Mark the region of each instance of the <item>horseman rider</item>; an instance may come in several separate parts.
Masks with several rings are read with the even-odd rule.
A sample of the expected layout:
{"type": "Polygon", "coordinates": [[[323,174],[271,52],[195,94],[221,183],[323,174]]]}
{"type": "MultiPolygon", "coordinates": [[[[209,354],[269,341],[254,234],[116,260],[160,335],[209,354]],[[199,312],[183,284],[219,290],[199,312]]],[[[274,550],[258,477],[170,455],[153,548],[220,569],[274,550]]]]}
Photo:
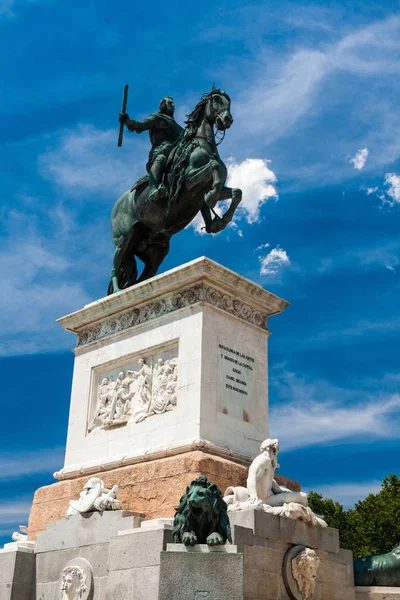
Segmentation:
{"type": "Polygon", "coordinates": [[[149,201],[155,201],[167,195],[167,190],[162,182],[162,178],[169,154],[173,145],[178,139],[184,129],[174,120],[175,105],[172,97],[169,96],[164,98],[160,101],[158,113],[153,113],[143,121],[137,121],[129,118],[128,113],[121,113],[119,116],[119,122],[125,124],[129,131],[139,133],[148,130],[151,143],[152,144],[146,169],[149,175],[149,201]]]}

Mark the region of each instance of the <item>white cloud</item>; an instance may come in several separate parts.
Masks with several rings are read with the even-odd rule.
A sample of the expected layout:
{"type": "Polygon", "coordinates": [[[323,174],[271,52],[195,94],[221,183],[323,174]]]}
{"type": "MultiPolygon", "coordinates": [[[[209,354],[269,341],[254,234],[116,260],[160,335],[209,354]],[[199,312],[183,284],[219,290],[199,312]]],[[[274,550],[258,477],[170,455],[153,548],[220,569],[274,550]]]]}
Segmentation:
{"type": "Polygon", "coordinates": [[[238,164],[233,157],[228,162],[228,171],[227,186],[234,188],[240,188],[243,193],[243,198],[238,210],[238,214],[244,213],[247,222],[251,224],[259,221],[260,217],[260,208],[270,198],[277,200],[278,196],[274,185],[277,181],[276,175],[268,166],[270,161],[265,159],[251,158],[247,158],[238,164]]]}
{"type": "Polygon", "coordinates": [[[393,206],[400,203],[400,176],[393,173],[387,173],[385,176],[385,185],[389,187],[386,192],[387,196],[389,196],[386,201],[390,206],[393,206]]]}
{"type": "MultiPolygon", "coordinates": [[[[24,501],[18,500],[13,500],[9,501],[2,501],[0,508],[0,526],[9,524],[11,525],[16,523],[23,524],[21,525],[27,524],[32,502],[28,500],[24,501]]],[[[16,530],[14,529],[10,531],[10,536],[11,538],[11,533],[16,530]]],[[[2,531],[6,532],[6,529],[2,530],[2,531]]],[[[12,541],[10,538],[10,542],[12,541]]]]}
{"type": "Polygon", "coordinates": [[[359,189],[365,189],[365,191],[368,196],[374,194],[382,201],[382,207],[387,207],[392,208],[400,204],[400,176],[395,173],[386,173],[384,183],[387,189],[385,190],[380,189],[378,186],[373,187],[361,188],[359,189]]]}
{"type": "Polygon", "coordinates": [[[97,245],[92,252],[92,258],[85,256],[84,242],[76,238],[75,229],[69,216],[60,206],[52,208],[45,206],[43,215],[39,199],[34,206],[35,214],[30,211],[32,199],[26,198],[18,209],[3,213],[6,230],[0,252],[0,270],[11,275],[4,278],[0,298],[0,356],[27,354],[52,350],[71,346],[71,339],[55,322],[57,318],[80,308],[91,300],[77,276],[85,270],[90,271],[94,267],[87,265],[97,252],[97,245]]]}
{"type": "Polygon", "coordinates": [[[351,508],[356,502],[363,499],[370,494],[377,494],[382,489],[380,480],[372,480],[367,482],[347,482],[331,484],[313,484],[307,487],[304,491],[308,492],[313,490],[323,495],[324,498],[330,498],[341,503],[345,509],[351,508]]]}
{"type": "Polygon", "coordinates": [[[39,159],[40,168],[43,175],[71,193],[79,194],[84,193],[90,193],[102,196],[108,196],[112,193],[116,200],[118,195],[130,187],[145,171],[145,165],[147,160],[148,142],[135,136],[129,139],[129,132],[125,132],[124,144],[121,149],[117,147],[117,130],[102,130],[87,124],[81,124],[74,129],[63,133],[57,146],[48,149],[39,159]]]}
{"type": "Polygon", "coordinates": [[[339,441],[355,442],[378,439],[396,439],[400,437],[400,393],[375,393],[338,387],[326,381],[310,382],[297,376],[293,373],[283,370],[271,378],[271,384],[278,395],[287,400],[271,407],[270,414],[270,424],[271,436],[280,438],[282,450],[286,451],[318,444],[326,444],[339,441]]]}
{"type": "Polygon", "coordinates": [[[285,55],[257,46],[253,73],[250,65],[246,63],[248,84],[243,88],[241,71],[233,109],[235,123],[224,144],[224,149],[238,156],[240,148],[244,154],[265,152],[265,147],[273,144],[274,160],[280,163],[280,179],[285,181],[286,189],[304,189],[304,185],[321,186],[353,176],[359,171],[352,171],[340,157],[353,154],[355,131],[363,131],[362,146],[377,148],[374,158],[376,164],[388,164],[400,156],[399,122],[396,100],[400,89],[396,81],[393,89],[393,73],[399,72],[398,59],[400,48],[400,18],[396,16],[348,33],[332,42],[323,39],[315,50],[300,45],[296,51],[285,55]],[[290,142],[285,145],[273,143],[290,134],[290,142]],[[348,73],[352,76],[351,90],[348,83],[348,73]],[[368,115],[368,126],[366,129],[364,115],[368,115]],[[339,105],[341,116],[339,120],[337,109],[339,105]]]}
{"type": "Polygon", "coordinates": [[[235,104],[236,120],[245,123],[242,133],[248,136],[257,136],[267,137],[269,141],[280,137],[293,127],[301,117],[309,110],[318,83],[325,74],[329,64],[329,57],[322,52],[304,49],[293,54],[287,61],[280,65],[273,64],[274,72],[269,68],[268,62],[264,65],[258,65],[259,74],[252,86],[246,88],[241,97],[235,104]]]}
{"type": "MultiPolygon", "coordinates": [[[[78,283],[74,283],[68,278],[64,279],[69,267],[68,262],[64,256],[45,248],[41,239],[29,238],[14,244],[7,244],[0,253],[0,267],[3,273],[12,273],[12,277],[5,278],[2,285],[2,293],[0,297],[0,329],[3,342],[9,336],[13,337],[23,333],[28,335],[37,334],[37,342],[40,344],[44,342],[45,335],[48,330],[53,328],[55,319],[82,306],[90,300],[78,283]]],[[[0,355],[8,355],[11,349],[9,343],[2,343],[0,351],[0,355]]],[[[26,352],[25,341],[21,335],[20,341],[16,340],[16,350],[20,344],[22,352],[26,352]]],[[[31,337],[28,341],[28,347],[33,341],[31,337]]]]}
{"type": "MultiPolygon", "coordinates": [[[[282,266],[286,265],[290,265],[290,260],[285,250],[278,247],[271,250],[266,256],[259,256],[260,266],[260,275],[275,275],[282,266]]],[[[264,247],[268,247],[267,243],[264,247]]]]}
{"type": "Polygon", "coordinates": [[[363,148],[363,149],[358,150],[354,157],[349,160],[349,162],[353,164],[354,168],[358,170],[362,170],[364,168],[369,152],[367,148],[363,148]]]}
{"type": "Polygon", "coordinates": [[[31,451],[27,450],[18,455],[6,453],[0,453],[0,481],[10,479],[23,477],[41,473],[46,473],[50,474],[59,469],[63,462],[65,449],[60,447],[31,451]]]}
{"type": "MultiPolygon", "coordinates": [[[[271,198],[277,200],[278,196],[274,185],[277,181],[276,175],[270,169],[268,165],[270,161],[266,159],[256,159],[248,158],[239,163],[236,162],[234,158],[230,158],[227,163],[228,171],[227,181],[226,186],[234,188],[240,188],[243,193],[243,198],[234,216],[234,220],[230,223],[229,227],[236,229],[239,237],[243,237],[243,231],[238,228],[237,222],[244,218],[247,223],[252,224],[260,221],[260,207],[271,198]]],[[[194,228],[197,233],[201,234],[205,234],[204,223],[201,213],[198,213],[189,226],[194,228]]],[[[227,209],[231,201],[227,200],[220,203],[216,206],[215,211],[221,216],[227,209]]]]}

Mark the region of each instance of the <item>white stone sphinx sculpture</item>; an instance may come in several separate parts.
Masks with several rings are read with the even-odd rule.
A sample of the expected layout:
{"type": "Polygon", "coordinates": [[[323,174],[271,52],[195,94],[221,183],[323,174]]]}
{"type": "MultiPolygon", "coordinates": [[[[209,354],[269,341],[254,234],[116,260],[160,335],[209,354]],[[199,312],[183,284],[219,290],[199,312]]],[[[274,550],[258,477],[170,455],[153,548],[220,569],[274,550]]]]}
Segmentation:
{"type": "Polygon", "coordinates": [[[100,479],[96,477],[91,477],[85,485],[78,500],[71,500],[65,516],[77,514],[82,514],[97,511],[101,512],[105,510],[117,510],[121,509],[121,505],[117,497],[118,486],[115,484],[111,490],[104,487],[104,482],[100,479]]]}
{"type": "Polygon", "coordinates": [[[303,598],[307,600],[313,597],[315,591],[318,568],[320,564],[320,560],[315,551],[309,548],[306,548],[291,560],[291,564],[293,577],[297,584],[298,589],[303,598]]]}
{"type": "Polygon", "coordinates": [[[307,494],[303,492],[293,492],[286,488],[278,485],[274,478],[275,471],[279,466],[277,459],[279,448],[279,441],[275,439],[266,439],[261,445],[260,450],[261,454],[254,459],[249,468],[247,483],[247,488],[229,486],[225,492],[224,499],[228,506],[228,511],[244,510],[253,508],[279,516],[295,519],[300,519],[306,522],[323,527],[328,526],[323,520],[314,514],[308,506],[307,494]]]}

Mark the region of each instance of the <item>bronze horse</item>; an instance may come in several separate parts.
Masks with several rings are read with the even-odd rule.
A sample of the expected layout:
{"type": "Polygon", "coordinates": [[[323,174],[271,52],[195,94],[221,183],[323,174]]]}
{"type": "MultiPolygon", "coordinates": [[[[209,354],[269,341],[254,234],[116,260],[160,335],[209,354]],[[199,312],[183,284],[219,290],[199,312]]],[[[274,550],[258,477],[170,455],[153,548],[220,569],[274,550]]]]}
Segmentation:
{"type": "Polygon", "coordinates": [[[213,127],[224,133],[232,125],[233,119],[230,110],[230,97],[222,90],[214,89],[209,93],[204,95],[186,121],[186,128],[171,152],[164,176],[164,180],[168,193],[168,198],[161,198],[153,202],[148,202],[148,176],[143,177],[117,200],[111,215],[112,236],[115,247],[114,261],[108,293],[111,294],[145,280],[155,275],[169,250],[170,238],[188,225],[200,211],[204,220],[206,233],[216,233],[224,229],[232,219],[235,211],[242,198],[242,190],[226,187],[227,169],[219,155],[213,127]],[[231,203],[221,218],[213,210],[218,201],[231,199],[231,203]],[[144,263],[144,268],[139,278],[135,256],[144,263]]]}

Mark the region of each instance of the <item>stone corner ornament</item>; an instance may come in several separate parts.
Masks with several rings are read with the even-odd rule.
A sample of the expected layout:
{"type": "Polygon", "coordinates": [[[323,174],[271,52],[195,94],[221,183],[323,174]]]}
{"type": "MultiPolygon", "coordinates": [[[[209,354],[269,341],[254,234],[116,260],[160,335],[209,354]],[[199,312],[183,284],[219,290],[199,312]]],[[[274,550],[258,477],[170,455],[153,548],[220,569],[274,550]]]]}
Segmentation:
{"type": "Polygon", "coordinates": [[[20,532],[13,532],[11,537],[14,542],[24,542],[28,541],[28,528],[27,526],[19,525],[20,532]]]}
{"type": "Polygon", "coordinates": [[[104,482],[100,479],[96,477],[91,477],[85,485],[78,500],[71,500],[65,516],[70,516],[76,514],[82,514],[96,511],[101,512],[107,510],[121,510],[121,504],[117,498],[118,485],[114,485],[111,490],[104,487],[104,482]]]}
{"type": "Polygon", "coordinates": [[[283,577],[286,589],[290,597],[294,600],[312,600],[316,598],[317,590],[317,577],[320,564],[320,560],[315,550],[306,547],[301,545],[295,545],[289,549],[285,555],[283,563],[283,577]]]}
{"type": "Polygon", "coordinates": [[[299,519],[320,527],[327,527],[326,522],[312,512],[308,505],[307,493],[301,492],[293,492],[277,483],[274,478],[275,471],[279,466],[277,459],[279,448],[279,441],[275,439],[267,439],[261,444],[260,454],[254,459],[249,468],[247,482],[247,488],[228,486],[223,497],[228,506],[228,511],[233,511],[255,509],[279,516],[294,519],[299,519]]]}
{"type": "Polygon", "coordinates": [[[60,596],[61,600],[87,600],[92,597],[93,579],[93,574],[91,565],[85,558],[78,557],[69,561],[65,566],[60,574],[59,583],[60,596]]]}

